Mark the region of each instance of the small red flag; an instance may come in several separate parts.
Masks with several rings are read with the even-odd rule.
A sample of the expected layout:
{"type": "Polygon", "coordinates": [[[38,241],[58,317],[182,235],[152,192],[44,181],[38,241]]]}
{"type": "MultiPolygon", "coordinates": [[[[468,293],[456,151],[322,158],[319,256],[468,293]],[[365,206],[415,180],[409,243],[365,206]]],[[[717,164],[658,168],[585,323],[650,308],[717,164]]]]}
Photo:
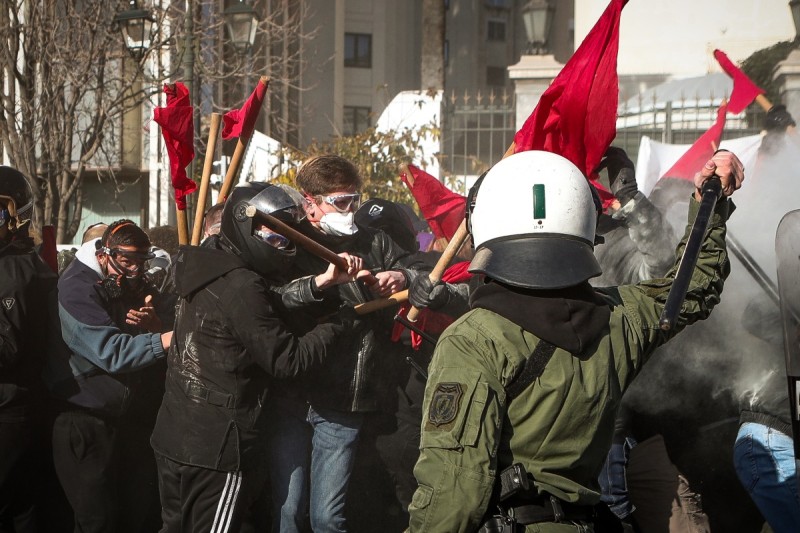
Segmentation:
{"type": "Polygon", "coordinates": [[[56,233],[55,226],[51,225],[42,226],[41,232],[42,242],[39,251],[39,253],[44,262],[52,269],[54,273],[58,273],[58,265],[57,256],[56,233]]]}
{"type": "Polygon", "coordinates": [[[466,201],[465,197],[453,192],[446,187],[437,179],[426,172],[412,165],[408,165],[413,183],[409,180],[405,173],[401,174],[401,178],[410,190],[436,238],[445,238],[449,241],[455,233],[464,218],[466,201]]]}
{"type": "Polygon", "coordinates": [[[685,153],[669,170],[665,172],[662,178],[676,178],[690,181],[694,179],[696,173],[702,169],[705,164],[713,155],[716,150],[719,146],[726,119],[727,105],[724,100],[718,109],[716,121],[685,153]]]}
{"type": "Polygon", "coordinates": [[[246,141],[250,138],[254,130],[256,120],[262,106],[267,87],[266,84],[260,81],[253,92],[241,108],[232,110],[227,113],[223,116],[223,123],[222,138],[227,139],[238,137],[246,141]]]}
{"type": "Polygon", "coordinates": [[[543,150],[561,155],[577,166],[598,190],[606,208],[615,198],[599,181],[595,170],[616,135],[616,122],[618,99],[617,59],[619,44],[619,27],[621,11],[628,0],[612,0],[603,14],[564,67],[541,97],[538,104],[514,138],[515,153],[530,150],[543,150]]]}
{"type": "Polygon", "coordinates": [[[180,81],[172,85],[164,84],[164,91],[167,96],[167,106],[163,108],[155,108],[154,113],[154,121],[160,125],[165,142],[170,163],[171,178],[175,193],[176,207],[180,210],[186,210],[186,203],[185,196],[193,192],[197,187],[196,183],[187,177],[186,166],[195,158],[194,143],[193,110],[189,97],[188,89],[180,81]]]}
{"type": "Polygon", "coordinates": [[[760,88],[743,72],[732,63],[725,53],[718,49],[714,49],[714,56],[722,68],[733,80],[733,89],[729,99],[728,106],[729,111],[734,114],[742,113],[760,94],[765,94],[764,90],[760,88]]]}

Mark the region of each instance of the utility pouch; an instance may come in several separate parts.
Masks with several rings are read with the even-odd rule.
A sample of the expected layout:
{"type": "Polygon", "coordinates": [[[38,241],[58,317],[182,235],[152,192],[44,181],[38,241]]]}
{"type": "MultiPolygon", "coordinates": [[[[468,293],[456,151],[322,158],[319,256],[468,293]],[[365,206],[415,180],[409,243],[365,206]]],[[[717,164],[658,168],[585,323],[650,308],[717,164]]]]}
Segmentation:
{"type": "Polygon", "coordinates": [[[519,531],[516,522],[510,517],[499,515],[494,515],[484,522],[477,533],[515,533],[519,531]]]}
{"type": "Polygon", "coordinates": [[[512,496],[521,492],[529,490],[530,486],[527,472],[523,465],[519,463],[515,463],[500,472],[500,485],[499,502],[503,502],[512,496]]]}

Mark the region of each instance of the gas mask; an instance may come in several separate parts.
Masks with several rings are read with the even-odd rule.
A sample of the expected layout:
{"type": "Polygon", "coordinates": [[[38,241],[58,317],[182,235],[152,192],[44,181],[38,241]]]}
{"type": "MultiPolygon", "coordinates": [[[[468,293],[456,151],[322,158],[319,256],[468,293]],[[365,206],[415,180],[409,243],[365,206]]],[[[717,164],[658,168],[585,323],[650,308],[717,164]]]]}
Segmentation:
{"type": "Polygon", "coordinates": [[[115,248],[102,247],[101,251],[108,257],[108,264],[113,267],[116,273],[109,273],[101,283],[111,299],[117,299],[126,295],[139,296],[147,285],[145,275],[145,262],[156,257],[152,252],[142,252],[122,250],[115,248]]]}
{"type": "Polygon", "coordinates": [[[321,218],[319,222],[321,230],[328,235],[335,236],[351,236],[358,232],[358,228],[354,222],[354,212],[343,213],[336,212],[334,213],[325,213],[321,218]]]}

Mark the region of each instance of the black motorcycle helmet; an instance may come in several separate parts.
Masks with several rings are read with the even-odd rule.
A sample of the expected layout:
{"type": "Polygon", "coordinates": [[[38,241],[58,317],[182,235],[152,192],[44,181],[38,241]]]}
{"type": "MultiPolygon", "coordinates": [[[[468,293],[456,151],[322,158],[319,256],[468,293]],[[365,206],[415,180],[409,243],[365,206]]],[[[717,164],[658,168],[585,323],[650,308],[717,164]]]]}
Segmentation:
{"type": "Polygon", "coordinates": [[[7,206],[5,209],[8,213],[5,217],[0,218],[8,218],[10,223],[9,228],[12,232],[23,226],[31,217],[33,206],[33,195],[30,185],[24,175],[16,169],[6,166],[0,166],[0,199],[6,200],[7,206]]]}
{"type": "Polygon", "coordinates": [[[220,235],[223,244],[239,257],[253,270],[264,276],[283,273],[290,267],[296,254],[296,248],[290,241],[285,248],[277,248],[269,244],[254,234],[256,224],[253,218],[247,216],[246,211],[249,206],[253,206],[260,211],[271,215],[288,224],[296,224],[300,219],[301,210],[285,190],[272,184],[261,182],[251,182],[234,188],[226,201],[222,216],[220,235]]]}

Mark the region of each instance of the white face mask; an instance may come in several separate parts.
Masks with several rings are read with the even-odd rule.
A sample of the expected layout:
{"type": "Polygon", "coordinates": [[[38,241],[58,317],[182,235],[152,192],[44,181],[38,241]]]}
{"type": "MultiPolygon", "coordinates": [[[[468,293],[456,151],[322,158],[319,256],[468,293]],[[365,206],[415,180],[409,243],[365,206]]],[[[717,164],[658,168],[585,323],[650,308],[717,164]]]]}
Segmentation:
{"type": "Polygon", "coordinates": [[[348,236],[353,235],[358,231],[358,227],[354,224],[354,216],[353,212],[343,213],[334,212],[336,213],[327,213],[322,216],[319,222],[321,230],[328,235],[335,236],[348,236]]]}

